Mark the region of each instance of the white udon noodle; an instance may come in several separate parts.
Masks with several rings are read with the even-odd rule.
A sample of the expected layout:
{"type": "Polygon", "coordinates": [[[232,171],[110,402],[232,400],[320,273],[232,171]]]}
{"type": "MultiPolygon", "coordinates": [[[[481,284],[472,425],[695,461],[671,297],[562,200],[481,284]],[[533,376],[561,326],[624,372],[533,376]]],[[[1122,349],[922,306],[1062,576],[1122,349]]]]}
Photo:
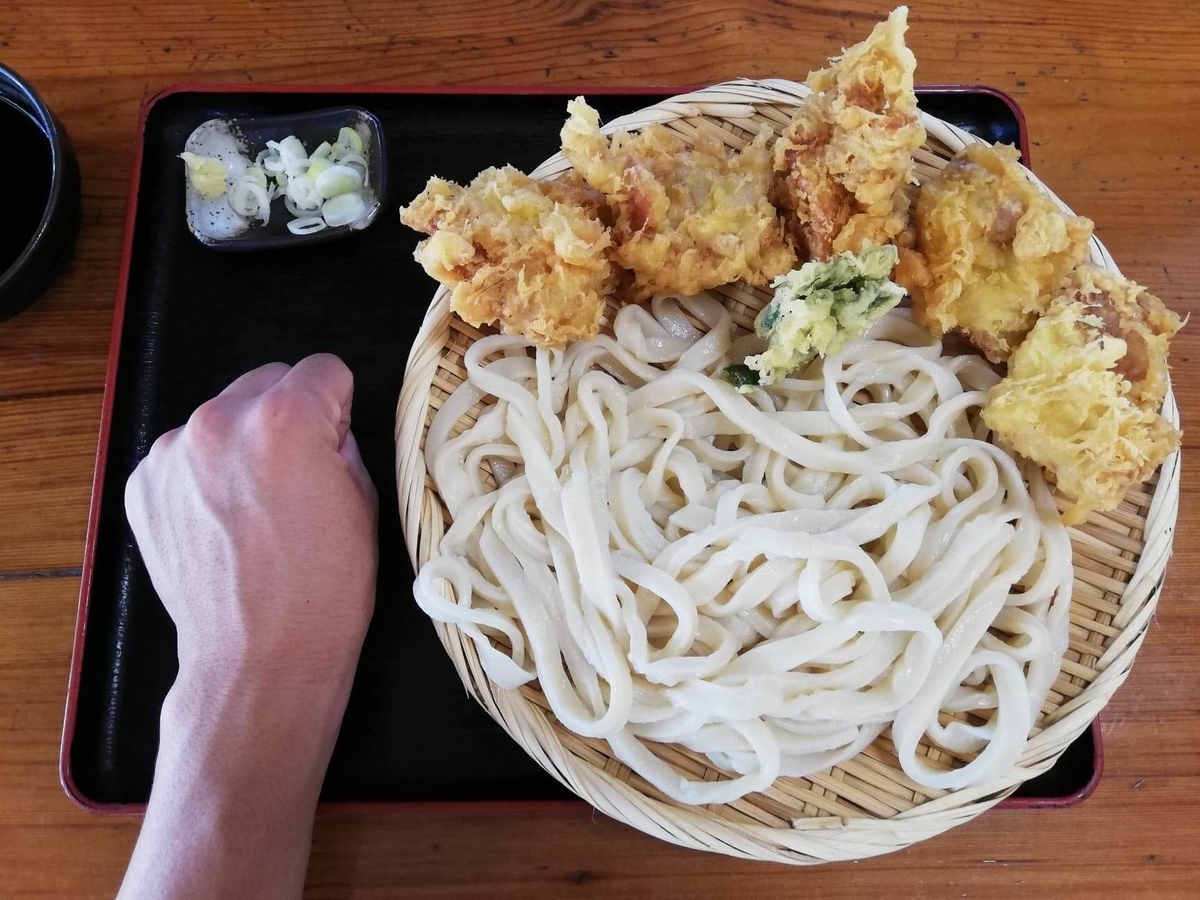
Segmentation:
{"type": "Polygon", "coordinates": [[[940,345],[897,310],[841,352],[770,388],[742,396],[715,375],[754,338],[735,340],[729,312],[713,298],[657,298],[650,309],[626,305],[615,319],[614,336],[536,352],[521,338],[492,336],[477,340],[464,355],[468,378],[443,405],[427,432],[425,459],[452,520],[436,556],[420,569],[414,597],[430,618],[454,625],[473,641],[487,677],[504,690],[537,680],[558,722],[579,735],[606,740],[617,758],[666,795],[687,804],[723,803],[766,788],[779,776],[808,775],[849,760],[888,728],[903,772],[920,785],[949,790],[995,779],[1016,764],[1058,670],[1066,646],[1072,571],[1069,539],[1040,474],[990,443],[977,414],[996,375],[976,356],[942,357],[940,345]],[[681,744],[737,777],[702,782],[686,778],[647,747],[647,741],[681,744]],[[948,771],[917,752],[922,739],[969,761],[948,771]],[[463,415],[488,396],[493,399],[463,434],[450,436],[463,415]]]}

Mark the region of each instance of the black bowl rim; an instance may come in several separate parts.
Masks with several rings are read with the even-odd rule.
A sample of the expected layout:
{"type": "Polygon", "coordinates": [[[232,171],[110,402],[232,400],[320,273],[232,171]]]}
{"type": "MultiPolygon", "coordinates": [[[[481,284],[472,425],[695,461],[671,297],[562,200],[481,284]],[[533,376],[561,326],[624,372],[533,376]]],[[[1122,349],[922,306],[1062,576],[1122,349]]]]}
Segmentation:
{"type": "Polygon", "coordinates": [[[64,169],[65,143],[63,131],[49,108],[30,84],[12,69],[0,62],[0,81],[12,86],[28,106],[19,106],[27,114],[31,112],[45,132],[49,140],[52,172],[51,187],[44,212],[36,230],[26,246],[6,271],[0,273],[0,293],[15,278],[29,261],[50,227],[61,202],[65,179],[64,169]]]}

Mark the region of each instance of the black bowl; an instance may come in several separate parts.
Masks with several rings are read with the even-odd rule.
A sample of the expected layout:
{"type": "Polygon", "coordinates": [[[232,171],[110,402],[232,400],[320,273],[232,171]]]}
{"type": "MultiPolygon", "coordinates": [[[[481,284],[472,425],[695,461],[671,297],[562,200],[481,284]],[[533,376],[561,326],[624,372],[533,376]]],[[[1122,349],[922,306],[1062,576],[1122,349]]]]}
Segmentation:
{"type": "Polygon", "coordinates": [[[13,106],[27,114],[49,139],[51,178],[47,202],[35,231],[24,249],[7,269],[0,272],[0,321],[10,318],[25,309],[41,296],[65,265],[73,249],[79,225],[80,201],[80,178],[77,160],[66,130],[33,89],[12,70],[0,64],[0,102],[13,106]]]}

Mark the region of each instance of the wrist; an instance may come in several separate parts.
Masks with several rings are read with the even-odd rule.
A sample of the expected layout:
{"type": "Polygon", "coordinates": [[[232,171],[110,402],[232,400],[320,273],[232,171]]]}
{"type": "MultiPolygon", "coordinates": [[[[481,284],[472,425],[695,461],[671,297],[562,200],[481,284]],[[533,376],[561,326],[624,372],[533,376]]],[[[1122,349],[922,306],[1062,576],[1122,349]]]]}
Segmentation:
{"type": "Polygon", "coordinates": [[[277,649],[251,646],[243,648],[225,641],[219,648],[208,644],[197,646],[180,645],[178,652],[179,669],[170,693],[188,698],[189,703],[202,707],[210,705],[231,705],[235,711],[244,706],[261,715],[273,707],[278,715],[287,715],[318,703],[322,707],[345,705],[357,666],[359,646],[343,654],[292,646],[277,649]]]}
{"type": "Polygon", "coordinates": [[[313,815],[349,688],[319,692],[283,688],[267,690],[262,679],[213,676],[194,667],[183,667],[164,703],[161,718],[161,737],[153,787],[142,834],[125,882],[128,896],[202,896],[294,897],[300,894],[310,844],[313,815]],[[187,835],[187,851],[181,854],[176,844],[179,835],[187,835]]]}
{"type": "Polygon", "coordinates": [[[216,799],[244,802],[251,796],[266,807],[279,797],[283,815],[315,804],[345,708],[352,676],[323,680],[273,679],[265,672],[184,664],[162,707],[157,781],[165,769],[178,784],[196,784],[216,799]]]}

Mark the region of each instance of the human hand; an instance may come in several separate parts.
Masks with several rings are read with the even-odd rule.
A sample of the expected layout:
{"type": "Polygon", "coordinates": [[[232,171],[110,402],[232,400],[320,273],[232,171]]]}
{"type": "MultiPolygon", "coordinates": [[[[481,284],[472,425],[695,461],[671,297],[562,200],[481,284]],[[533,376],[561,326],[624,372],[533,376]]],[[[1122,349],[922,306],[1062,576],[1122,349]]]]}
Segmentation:
{"type": "Polygon", "coordinates": [[[333,683],[352,674],[372,610],[377,557],[375,534],[377,499],[349,428],[353,378],[336,356],[311,356],[292,368],[277,362],[247,373],[195,411],[186,425],[159,438],[126,485],[126,511],[154,586],[177,627],[181,673],[221,682],[235,678],[243,688],[263,679],[277,689],[314,682],[333,683]]]}
{"type": "Polygon", "coordinates": [[[299,896],[311,837],[312,816],[340,724],[373,606],[378,552],[375,535],[377,499],[349,428],[353,377],[338,358],[318,354],[290,367],[278,362],[247,373],[194,413],[185,426],[160,437],[125,488],[127,516],[156,590],[178,629],[179,674],[164,703],[154,783],[143,828],[120,897],[254,896],[259,898],[299,896]]]}

